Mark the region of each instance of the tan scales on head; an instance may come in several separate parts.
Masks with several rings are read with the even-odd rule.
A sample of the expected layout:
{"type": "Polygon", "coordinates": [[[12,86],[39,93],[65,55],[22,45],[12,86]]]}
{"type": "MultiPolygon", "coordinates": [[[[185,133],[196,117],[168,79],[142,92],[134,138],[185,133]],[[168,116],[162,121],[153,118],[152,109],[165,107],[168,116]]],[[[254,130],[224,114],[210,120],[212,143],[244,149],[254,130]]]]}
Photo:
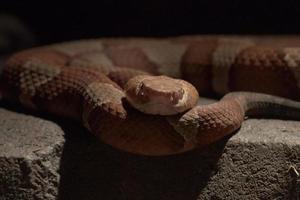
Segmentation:
{"type": "Polygon", "coordinates": [[[153,100],[153,101],[161,99],[161,100],[163,104],[165,100],[165,103],[176,104],[182,99],[184,94],[184,90],[181,88],[182,86],[181,84],[175,81],[173,81],[169,78],[167,77],[155,78],[156,79],[152,78],[148,78],[143,80],[137,88],[137,95],[142,97],[145,96],[149,97],[148,101],[153,100]]]}
{"type": "Polygon", "coordinates": [[[195,88],[190,84],[184,81],[163,76],[149,76],[145,75],[143,76],[138,76],[132,79],[126,84],[125,89],[126,96],[128,101],[137,109],[143,112],[150,114],[170,115],[179,113],[191,108],[197,103],[198,98],[198,94],[195,88]]]}

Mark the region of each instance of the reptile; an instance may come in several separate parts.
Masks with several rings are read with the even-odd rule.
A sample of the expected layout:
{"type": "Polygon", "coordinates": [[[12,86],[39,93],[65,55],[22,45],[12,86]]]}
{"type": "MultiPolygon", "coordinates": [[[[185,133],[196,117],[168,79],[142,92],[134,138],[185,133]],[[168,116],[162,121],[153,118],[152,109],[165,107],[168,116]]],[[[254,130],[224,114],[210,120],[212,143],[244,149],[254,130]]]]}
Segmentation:
{"type": "Polygon", "coordinates": [[[154,156],[176,154],[199,148],[214,143],[238,130],[244,120],[249,117],[273,117],[300,120],[300,114],[300,49],[281,40],[266,39],[187,36],[168,38],[108,38],[73,41],[37,47],[16,52],[7,59],[0,78],[0,96],[5,100],[17,102],[32,110],[39,110],[78,121],[101,141],[114,147],[131,153],[154,156]],[[218,102],[206,105],[198,105],[199,95],[222,97],[218,102]]]}

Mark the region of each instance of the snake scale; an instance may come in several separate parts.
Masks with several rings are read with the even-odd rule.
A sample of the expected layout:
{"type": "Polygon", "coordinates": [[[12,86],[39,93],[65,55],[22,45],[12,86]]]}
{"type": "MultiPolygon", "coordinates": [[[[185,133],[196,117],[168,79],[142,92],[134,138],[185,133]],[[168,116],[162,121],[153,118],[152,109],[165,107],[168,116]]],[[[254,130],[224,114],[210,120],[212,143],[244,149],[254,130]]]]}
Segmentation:
{"type": "Polygon", "coordinates": [[[68,42],[29,49],[15,53],[7,61],[2,72],[0,82],[0,93],[3,99],[19,102],[25,107],[80,121],[93,134],[102,141],[119,149],[138,154],[151,155],[168,155],[187,151],[210,144],[221,139],[239,129],[245,117],[267,116],[299,120],[300,116],[300,82],[300,49],[284,42],[278,42],[271,40],[239,38],[184,36],[171,38],[161,38],[92,39],[68,42]],[[198,100],[198,94],[203,95],[212,95],[225,96],[218,102],[207,105],[196,105],[198,100]],[[145,106],[150,106],[149,112],[145,106]],[[153,101],[159,104],[150,103],[153,101]]]}

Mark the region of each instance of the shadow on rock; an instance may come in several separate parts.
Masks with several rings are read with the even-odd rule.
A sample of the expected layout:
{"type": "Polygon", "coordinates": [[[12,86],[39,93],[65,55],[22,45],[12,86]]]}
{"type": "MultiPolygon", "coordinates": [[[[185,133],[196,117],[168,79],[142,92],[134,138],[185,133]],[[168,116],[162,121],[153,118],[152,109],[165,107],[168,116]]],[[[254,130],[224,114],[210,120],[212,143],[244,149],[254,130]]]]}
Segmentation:
{"type": "Polygon", "coordinates": [[[128,199],[133,200],[140,199],[183,200],[195,200],[201,191],[206,185],[209,179],[217,170],[217,163],[227,140],[222,141],[205,149],[199,150],[178,155],[159,157],[153,157],[139,156],[119,151],[114,149],[107,145],[101,143],[94,137],[78,125],[72,125],[69,123],[63,123],[62,127],[66,134],[66,140],[61,161],[60,171],[61,177],[59,189],[59,199],[89,200],[100,199],[128,199]]]}
{"type": "Polygon", "coordinates": [[[79,122],[73,122],[69,120],[57,120],[57,117],[43,114],[39,112],[32,113],[16,104],[12,104],[7,102],[0,102],[0,106],[17,112],[34,114],[35,116],[54,121],[61,126],[65,133],[65,142],[60,162],[59,200],[71,199],[74,200],[93,200],[97,199],[132,200],[146,199],[173,200],[192,200],[197,199],[203,188],[205,188],[210,177],[218,171],[218,167],[217,163],[221,155],[228,138],[206,148],[177,155],[156,157],[142,156],[135,155],[117,150],[98,141],[99,140],[83,128],[79,122]]]}

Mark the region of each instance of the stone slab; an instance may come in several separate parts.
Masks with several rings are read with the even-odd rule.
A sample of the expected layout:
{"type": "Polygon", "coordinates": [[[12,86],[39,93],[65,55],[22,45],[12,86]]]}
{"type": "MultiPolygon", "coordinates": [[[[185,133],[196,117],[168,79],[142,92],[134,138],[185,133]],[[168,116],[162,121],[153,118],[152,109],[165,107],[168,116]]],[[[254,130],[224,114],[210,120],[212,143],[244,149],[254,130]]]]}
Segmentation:
{"type": "Polygon", "coordinates": [[[27,115],[21,114],[0,108],[0,113],[0,195],[0,200],[13,199],[54,199],[57,195],[57,188],[59,181],[59,176],[58,172],[59,166],[59,161],[64,143],[63,132],[55,123],[27,115]]]}
{"type": "Polygon", "coordinates": [[[300,199],[300,183],[298,171],[300,167],[300,123],[295,121],[252,119],[246,120],[240,130],[232,137],[219,142],[207,148],[174,156],[158,157],[148,157],[138,156],[119,151],[98,141],[79,125],[67,120],[58,120],[54,117],[33,114],[19,108],[2,104],[0,111],[0,200],[31,199],[73,199],[77,200],[108,199],[161,199],[165,200],[220,199],[300,199]]]}

